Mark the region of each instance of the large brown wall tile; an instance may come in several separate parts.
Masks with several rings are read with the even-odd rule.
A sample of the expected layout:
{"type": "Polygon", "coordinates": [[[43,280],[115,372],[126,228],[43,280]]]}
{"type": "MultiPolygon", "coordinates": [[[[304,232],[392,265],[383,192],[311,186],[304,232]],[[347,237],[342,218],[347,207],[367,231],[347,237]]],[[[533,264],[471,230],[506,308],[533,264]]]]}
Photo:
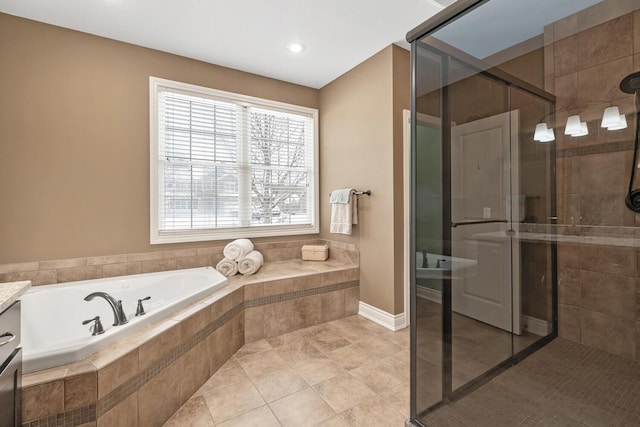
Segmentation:
{"type": "MultiPolygon", "coordinates": [[[[607,63],[620,58],[632,55],[633,51],[633,35],[632,28],[633,20],[631,15],[626,15],[619,18],[611,20],[581,32],[578,34],[577,53],[580,69],[583,69],[598,65],[607,63]]],[[[561,44],[557,42],[556,47],[561,44]]]]}
{"type": "Polygon", "coordinates": [[[580,275],[580,280],[582,292],[581,299],[581,304],[583,309],[606,313],[631,320],[635,320],[635,279],[630,277],[620,276],[586,271],[582,271],[580,275]]]}
{"type": "Polygon", "coordinates": [[[103,415],[98,418],[97,423],[98,427],[139,427],[138,412],[138,392],[134,392],[124,400],[116,406],[112,408],[103,415]]]}
{"type": "MultiPolygon", "coordinates": [[[[621,80],[633,71],[633,59],[631,55],[617,60],[599,65],[586,69],[581,69],[578,74],[579,85],[576,93],[578,97],[579,106],[585,106],[591,103],[601,103],[608,100],[610,101],[621,100],[631,97],[631,95],[627,95],[620,91],[619,86],[621,80]]],[[[569,99],[573,100],[572,95],[568,93],[569,99]]]]}
{"type": "Polygon", "coordinates": [[[580,274],[580,270],[565,268],[559,268],[558,273],[558,303],[573,306],[581,306],[581,293],[580,274]]]}
{"type": "Polygon", "coordinates": [[[586,244],[582,245],[580,253],[581,269],[630,277],[634,277],[636,272],[636,251],[631,248],[609,246],[591,245],[586,244]]]}
{"type": "Polygon", "coordinates": [[[64,381],[59,380],[31,387],[25,387],[22,391],[23,422],[35,420],[64,411],[64,381]]]}
{"type": "Polygon", "coordinates": [[[581,343],[581,320],[580,322],[581,311],[579,308],[562,304],[558,304],[558,335],[562,338],[564,338],[574,342],[581,343]]]}
{"type": "Polygon", "coordinates": [[[586,310],[582,310],[581,317],[581,332],[582,344],[592,347],[614,354],[630,358],[635,358],[635,325],[633,321],[612,315],[586,310]]]}
{"type": "Polygon", "coordinates": [[[138,349],[129,353],[98,370],[98,398],[101,399],[133,377],[138,374],[138,349]]]}
{"type": "Polygon", "coordinates": [[[180,393],[175,391],[180,388],[182,374],[193,366],[183,371],[181,362],[175,362],[166,368],[147,383],[142,386],[137,393],[138,399],[138,426],[160,427],[179,409],[182,403],[180,399],[180,393]]]}
{"type": "Polygon", "coordinates": [[[555,64],[554,74],[558,77],[577,72],[578,70],[578,36],[570,36],[555,43],[553,51],[555,64]]]}

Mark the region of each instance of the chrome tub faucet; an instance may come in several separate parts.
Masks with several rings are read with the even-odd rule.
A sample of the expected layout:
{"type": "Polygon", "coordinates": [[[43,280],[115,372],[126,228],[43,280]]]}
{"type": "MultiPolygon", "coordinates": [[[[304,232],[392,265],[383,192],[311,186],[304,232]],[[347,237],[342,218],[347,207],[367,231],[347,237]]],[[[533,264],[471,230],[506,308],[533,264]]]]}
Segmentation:
{"type": "Polygon", "coordinates": [[[85,301],[90,301],[97,297],[103,298],[108,302],[111,307],[113,311],[114,317],[114,321],[113,326],[117,326],[129,323],[123,309],[121,300],[117,300],[108,294],[103,292],[93,292],[84,298],[85,301]]]}

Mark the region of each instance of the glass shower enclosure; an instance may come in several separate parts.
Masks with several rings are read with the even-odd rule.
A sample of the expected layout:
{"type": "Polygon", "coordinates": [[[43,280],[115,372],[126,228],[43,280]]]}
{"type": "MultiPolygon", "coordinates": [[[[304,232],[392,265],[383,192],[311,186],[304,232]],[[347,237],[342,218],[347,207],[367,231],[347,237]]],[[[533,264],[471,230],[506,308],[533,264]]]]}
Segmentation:
{"type": "Polygon", "coordinates": [[[489,7],[508,7],[520,1],[458,1],[443,14],[433,17],[412,39],[412,65],[411,174],[412,192],[411,215],[411,334],[411,419],[420,424],[425,415],[442,405],[455,401],[551,340],[557,334],[556,267],[555,136],[549,128],[541,129],[539,123],[553,123],[556,97],[543,88],[542,44],[520,35],[492,20],[492,25],[500,28],[487,29],[489,7]]]}

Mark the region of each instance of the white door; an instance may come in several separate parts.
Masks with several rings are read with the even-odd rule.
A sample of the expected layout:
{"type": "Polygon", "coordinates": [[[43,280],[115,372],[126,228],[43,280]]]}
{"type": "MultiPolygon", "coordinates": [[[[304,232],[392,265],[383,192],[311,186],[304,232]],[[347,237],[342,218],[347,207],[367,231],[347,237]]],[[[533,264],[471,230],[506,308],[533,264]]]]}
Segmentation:
{"type": "Polygon", "coordinates": [[[452,281],[452,303],[453,311],[520,335],[520,322],[519,243],[510,237],[508,230],[517,230],[520,206],[512,201],[519,192],[518,179],[518,110],[452,127],[451,147],[452,213],[452,256],[478,262],[475,268],[464,270],[458,279],[452,281]]]}

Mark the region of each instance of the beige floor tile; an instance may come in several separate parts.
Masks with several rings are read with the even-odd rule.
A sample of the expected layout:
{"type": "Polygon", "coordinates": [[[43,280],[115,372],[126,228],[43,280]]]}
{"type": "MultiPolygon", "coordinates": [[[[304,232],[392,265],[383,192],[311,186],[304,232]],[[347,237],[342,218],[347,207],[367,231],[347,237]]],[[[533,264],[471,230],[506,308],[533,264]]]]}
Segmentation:
{"type": "Polygon", "coordinates": [[[322,359],[326,357],[321,351],[308,341],[305,338],[300,341],[298,341],[278,347],[276,349],[277,354],[289,364],[293,365],[294,364],[301,361],[316,359],[322,359]]]}
{"type": "Polygon", "coordinates": [[[341,413],[340,416],[349,426],[356,427],[404,427],[405,417],[397,411],[381,397],[377,397],[347,410],[341,413]]]}
{"type": "Polygon", "coordinates": [[[281,427],[280,423],[274,415],[269,407],[265,405],[218,424],[217,427],[281,427]]]}
{"type": "Polygon", "coordinates": [[[293,366],[294,369],[308,384],[313,385],[331,378],[347,372],[329,358],[325,358],[323,359],[314,359],[297,362],[293,366]]]}
{"type": "Polygon", "coordinates": [[[379,336],[369,336],[355,342],[360,347],[366,352],[376,357],[381,358],[387,357],[392,355],[400,351],[402,349],[399,346],[390,341],[379,336]]]}
{"type": "Polygon", "coordinates": [[[256,387],[260,393],[267,402],[271,402],[301,390],[310,386],[291,368],[285,367],[275,370],[266,372],[253,380],[256,387]]]}
{"type": "Polygon", "coordinates": [[[375,396],[374,392],[362,383],[349,374],[343,374],[317,384],[312,388],[337,412],[341,412],[367,400],[375,396]]]}
{"type": "Polygon", "coordinates": [[[203,391],[208,390],[212,390],[216,388],[225,387],[240,382],[247,381],[248,377],[238,362],[234,359],[230,359],[213,375],[204,383],[196,394],[202,394],[203,391]]]}
{"type": "Polygon", "coordinates": [[[264,351],[269,350],[273,348],[269,342],[264,339],[260,340],[246,344],[239,349],[234,355],[237,359],[264,351]]]}
{"type": "MultiPolygon", "coordinates": [[[[400,413],[407,418],[409,417],[410,407],[410,388],[408,382],[407,382],[392,388],[386,392],[381,395],[384,399],[387,402],[396,409],[400,413]]],[[[433,388],[439,390],[439,384],[433,388]]]]}
{"type": "Polygon", "coordinates": [[[349,371],[353,376],[377,393],[384,393],[390,389],[405,382],[405,380],[396,373],[394,372],[393,368],[389,366],[382,361],[377,361],[349,371]]]}
{"type": "Polygon", "coordinates": [[[195,396],[186,402],[164,425],[164,427],[215,427],[214,423],[210,413],[202,396],[195,396]]]}
{"type": "Polygon", "coordinates": [[[331,331],[333,327],[328,323],[324,323],[305,328],[298,331],[300,335],[306,338],[310,338],[323,333],[331,331]]]}
{"type": "Polygon", "coordinates": [[[213,419],[216,424],[264,405],[266,403],[258,391],[248,379],[244,381],[224,387],[216,388],[212,390],[202,390],[202,396],[208,407],[213,419]]]}
{"type": "Polygon", "coordinates": [[[392,342],[398,346],[403,349],[410,349],[410,339],[409,326],[399,331],[394,332],[389,338],[392,342]]]}
{"type": "Polygon", "coordinates": [[[332,326],[336,333],[342,337],[349,340],[353,343],[367,336],[376,335],[356,322],[351,321],[347,319],[341,319],[336,321],[332,322],[332,326]]]}
{"type": "Polygon", "coordinates": [[[400,377],[409,380],[410,374],[410,350],[402,350],[386,358],[382,359],[383,363],[396,373],[400,377]]]}
{"type": "Polygon", "coordinates": [[[324,353],[327,353],[334,350],[350,345],[351,343],[350,341],[338,335],[333,331],[326,331],[307,338],[314,346],[324,353]]]}
{"type": "Polygon", "coordinates": [[[270,404],[272,410],[282,425],[286,427],[290,426],[295,427],[313,426],[331,418],[337,414],[313,389],[308,388],[276,401],[270,404]]]}
{"type": "Polygon", "coordinates": [[[320,423],[315,425],[314,427],[348,427],[348,425],[345,421],[340,418],[340,415],[337,415],[333,417],[320,423]]]}
{"type": "Polygon", "coordinates": [[[357,345],[352,344],[330,352],[326,354],[340,366],[347,370],[355,369],[368,363],[373,363],[376,359],[357,345]]]}
{"type": "Polygon", "coordinates": [[[250,355],[237,359],[239,363],[250,378],[256,378],[268,371],[278,369],[286,366],[285,361],[277,354],[276,350],[267,350],[260,353],[250,355]]]}
{"type": "Polygon", "coordinates": [[[300,334],[298,330],[293,332],[273,337],[264,338],[273,348],[277,348],[286,345],[293,344],[299,342],[304,341],[304,337],[300,334]]]}
{"type": "Polygon", "coordinates": [[[361,326],[368,331],[373,334],[387,334],[391,332],[388,329],[361,316],[357,315],[348,318],[348,320],[356,324],[361,326]]]}

